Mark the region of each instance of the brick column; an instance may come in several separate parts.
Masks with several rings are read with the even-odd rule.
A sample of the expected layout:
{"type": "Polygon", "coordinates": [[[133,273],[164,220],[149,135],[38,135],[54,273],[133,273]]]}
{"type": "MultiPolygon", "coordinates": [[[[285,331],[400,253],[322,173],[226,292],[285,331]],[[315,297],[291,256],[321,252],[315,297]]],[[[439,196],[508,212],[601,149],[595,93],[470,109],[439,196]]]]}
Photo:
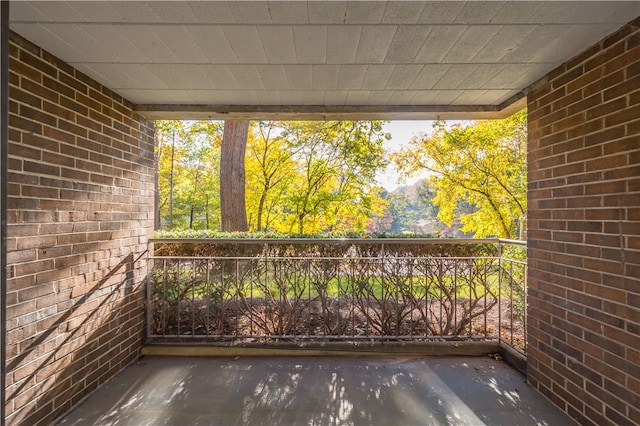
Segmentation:
{"type": "Polygon", "coordinates": [[[528,373],[530,382],[559,406],[584,425],[638,425],[640,421],[640,17],[552,72],[543,80],[532,86],[528,104],[529,116],[529,214],[529,284],[528,373]]]}
{"type": "Polygon", "coordinates": [[[7,423],[29,425],[48,424],[137,357],[144,337],[144,281],[146,266],[143,255],[153,228],[154,160],[154,125],[136,116],[129,102],[13,32],[10,47],[10,85],[8,213],[7,368],[7,423]]]}

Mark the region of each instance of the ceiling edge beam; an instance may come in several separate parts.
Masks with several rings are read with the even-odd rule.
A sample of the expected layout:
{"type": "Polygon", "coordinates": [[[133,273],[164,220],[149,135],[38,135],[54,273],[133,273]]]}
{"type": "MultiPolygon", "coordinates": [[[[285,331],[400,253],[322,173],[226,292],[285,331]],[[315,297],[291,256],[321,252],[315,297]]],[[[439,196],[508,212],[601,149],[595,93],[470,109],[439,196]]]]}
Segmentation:
{"type": "Polygon", "coordinates": [[[503,118],[525,107],[524,94],[518,94],[498,106],[492,105],[425,105],[361,106],[357,105],[341,106],[309,105],[260,105],[154,104],[140,104],[135,106],[135,112],[148,119],[211,119],[215,120],[236,119],[263,120],[424,120],[447,119],[488,119],[503,118]]]}

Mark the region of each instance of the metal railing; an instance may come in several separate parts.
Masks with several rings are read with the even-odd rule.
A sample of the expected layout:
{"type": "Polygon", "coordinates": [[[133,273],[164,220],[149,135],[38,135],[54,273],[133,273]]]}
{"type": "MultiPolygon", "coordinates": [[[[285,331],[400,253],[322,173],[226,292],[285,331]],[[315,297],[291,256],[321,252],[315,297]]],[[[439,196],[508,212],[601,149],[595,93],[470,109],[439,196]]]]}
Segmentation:
{"type": "Polygon", "coordinates": [[[148,337],[153,341],[173,342],[189,340],[217,342],[325,341],[350,341],[496,340],[508,344],[522,353],[526,352],[526,242],[492,239],[410,239],[151,239],[154,250],[149,250],[150,272],[148,282],[148,337]]]}

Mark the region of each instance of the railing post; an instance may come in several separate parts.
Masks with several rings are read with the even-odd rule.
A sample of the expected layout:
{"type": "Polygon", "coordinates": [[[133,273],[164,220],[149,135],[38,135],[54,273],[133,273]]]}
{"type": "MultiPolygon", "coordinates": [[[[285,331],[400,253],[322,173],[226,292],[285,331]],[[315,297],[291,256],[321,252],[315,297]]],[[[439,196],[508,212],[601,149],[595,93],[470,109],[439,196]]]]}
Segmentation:
{"type": "Polygon", "coordinates": [[[499,239],[497,243],[498,255],[498,313],[497,336],[499,342],[501,338],[502,311],[502,292],[503,280],[502,257],[502,243],[499,239]]]}
{"type": "Polygon", "coordinates": [[[523,275],[523,301],[524,305],[523,310],[523,345],[524,353],[527,354],[527,330],[528,308],[528,248],[525,244],[525,255],[523,275]]]}
{"type": "Polygon", "coordinates": [[[146,310],[146,323],[147,340],[152,334],[152,318],[153,320],[152,310],[156,308],[153,305],[152,277],[153,269],[151,254],[154,244],[148,241],[147,244],[146,263],[146,304],[145,302],[146,310]]]}

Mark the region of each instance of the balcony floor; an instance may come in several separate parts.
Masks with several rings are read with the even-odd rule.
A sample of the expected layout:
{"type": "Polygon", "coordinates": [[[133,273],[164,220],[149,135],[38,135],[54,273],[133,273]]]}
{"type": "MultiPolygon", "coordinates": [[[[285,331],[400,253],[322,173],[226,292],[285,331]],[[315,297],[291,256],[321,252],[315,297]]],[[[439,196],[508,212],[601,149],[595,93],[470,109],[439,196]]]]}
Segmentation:
{"type": "Polygon", "coordinates": [[[503,362],[487,357],[416,358],[406,357],[260,357],[212,358],[147,356],[130,366],[59,421],[61,425],[232,425],[240,424],[293,425],[311,424],[376,425],[571,425],[575,423],[527,384],[523,376],[503,362]]]}

